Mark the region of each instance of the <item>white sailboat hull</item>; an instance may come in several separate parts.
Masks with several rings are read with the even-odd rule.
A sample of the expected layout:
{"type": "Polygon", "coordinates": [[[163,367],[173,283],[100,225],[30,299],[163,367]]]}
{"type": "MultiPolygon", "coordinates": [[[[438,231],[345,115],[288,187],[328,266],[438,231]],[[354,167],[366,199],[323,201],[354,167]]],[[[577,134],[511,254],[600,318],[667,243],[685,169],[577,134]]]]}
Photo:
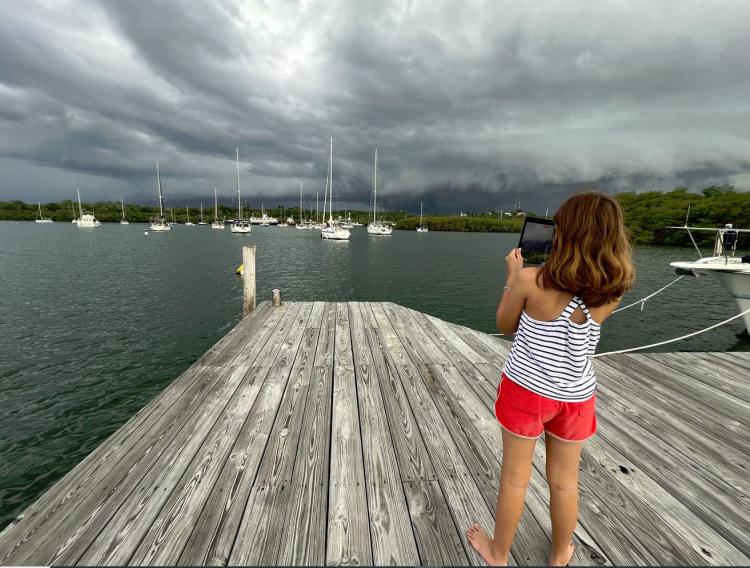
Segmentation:
{"type": "Polygon", "coordinates": [[[321,238],[328,240],[349,240],[350,236],[350,231],[336,226],[331,227],[324,227],[321,231],[321,238]]]}
{"type": "Polygon", "coordinates": [[[80,228],[95,228],[100,227],[101,223],[94,216],[90,214],[84,214],[81,218],[76,221],[77,226],[80,228]]]}
{"type": "Polygon", "coordinates": [[[251,232],[251,224],[247,221],[242,221],[233,223],[232,222],[231,228],[231,232],[235,234],[247,234],[251,232]]]}
{"type": "Polygon", "coordinates": [[[122,225],[129,225],[129,222],[125,220],[121,220],[120,223],[122,225]]]}
{"type": "Polygon", "coordinates": [[[214,229],[225,229],[225,224],[222,222],[214,222],[211,224],[211,228],[214,229]]]}
{"type": "Polygon", "coordinates": [[[368,234],[375,235],[387,236],[392,234],[392,227],[378,223],[373,224],[368,224],[367,229],[368,234]]]}
{"type": "Polygon", "coordinates": [[[430,230],[426,227],[417,227],[416,230],[419,233],[425,233],[429,231],[430,230]]]}
{"type": "Polygon", "coordinates": [[[35,222],[38,223],[53,223],[53,221],[52,219],[44,218],[42,219],[36,219],[35,222]]]}
{"type": "Polygon", "coordinates": [[[156,221],[158,222],[152,222],[149,226],[149,231],[156,232],[165,232],[173,230],[169,223],[156,221]]]}

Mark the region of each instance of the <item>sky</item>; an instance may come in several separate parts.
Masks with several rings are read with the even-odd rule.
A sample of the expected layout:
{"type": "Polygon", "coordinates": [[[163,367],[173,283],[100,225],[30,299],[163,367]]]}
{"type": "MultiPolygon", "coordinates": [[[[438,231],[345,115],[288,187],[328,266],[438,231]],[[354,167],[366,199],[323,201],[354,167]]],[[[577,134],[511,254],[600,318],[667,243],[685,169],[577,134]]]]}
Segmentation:
{"type": "Polygon", "coordinates": [[[596,187],[606,192],[660,190],[684,186],[696,191],[710,184],[730,184],[744,192],[750,188],[750,1],[739,0],[400,1],[241,0],[136,2],[79,0],[9,1],[0,2],[0,200],[51,201],[72,198],[78,186],[85,201],[112,200],[150,204],[156,201],[155,163],[159,161],[167,206],[211,204],[215,185],[223,204],[236,199],[235,148],[239,148],[242,196],[253,207],[298,203],[300,182],[306,206],[323,196],[331,136],[334,144],[334,191],[340,207],[366,209],[371,195],[374,148],[378,148],[378,202],[387,209],[417,211],[422,200],[427,212],[498,210],[518,205],[539,212],[556,207],[569,193],[596,187]]]}

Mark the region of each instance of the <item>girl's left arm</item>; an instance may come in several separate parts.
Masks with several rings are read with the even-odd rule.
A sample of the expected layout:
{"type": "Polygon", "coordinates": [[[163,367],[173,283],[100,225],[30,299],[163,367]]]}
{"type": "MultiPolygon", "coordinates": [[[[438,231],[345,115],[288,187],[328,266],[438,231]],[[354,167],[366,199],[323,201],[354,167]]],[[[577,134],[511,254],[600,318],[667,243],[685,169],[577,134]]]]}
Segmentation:
{"type": "Polygon", "coordinates": [[[527,279],[537,271],[531,269],[523,270],[523,259],[520,248],[512,249],[506,257],[507,277],[502,296],[496,312],[496,324],[499,331],[506,335],[512,335],[517,329],[521,314],[525,306],[528,287],[527,279]]]}

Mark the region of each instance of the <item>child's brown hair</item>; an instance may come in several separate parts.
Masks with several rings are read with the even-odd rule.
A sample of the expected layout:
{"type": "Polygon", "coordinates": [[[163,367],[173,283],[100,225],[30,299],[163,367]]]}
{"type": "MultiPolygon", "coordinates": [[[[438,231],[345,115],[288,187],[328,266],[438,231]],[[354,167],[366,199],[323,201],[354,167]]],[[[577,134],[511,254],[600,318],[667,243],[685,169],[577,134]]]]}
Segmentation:
{"type": "Polygon", "coordinates": [[[537,275],[537,281],[541,280],[541,287],[567,291],[580,296],[589,307],[597,307],[618,299],[632,286],[635,276],[630,242],[626,232],[621,204],[615,199],[596,191],[574,194],[562,204],[554,216],[555,226],[552,247],[549,258],[537,275]]]}

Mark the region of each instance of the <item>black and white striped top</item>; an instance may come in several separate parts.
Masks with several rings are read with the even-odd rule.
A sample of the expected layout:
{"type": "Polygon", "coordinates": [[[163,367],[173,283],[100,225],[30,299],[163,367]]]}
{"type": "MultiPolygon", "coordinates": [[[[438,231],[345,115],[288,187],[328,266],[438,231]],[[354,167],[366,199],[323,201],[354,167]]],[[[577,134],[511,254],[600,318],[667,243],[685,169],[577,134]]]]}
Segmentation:
{"type": "Polygon", "coordinates": [[[522,311],[515,339],[503,371],[508,378],[531,391],[548,398],[568,402],[578,402],[588,400],[596,391],[596,379],[591,361],[600,337],[600,326],[592,319],[588,309],[579,297],[575,295],[559,317],[551,321],[535,320],[522,311]],[[569,318],[578,306],[586,317],[586,322],[578,325],[569,318]]]}

